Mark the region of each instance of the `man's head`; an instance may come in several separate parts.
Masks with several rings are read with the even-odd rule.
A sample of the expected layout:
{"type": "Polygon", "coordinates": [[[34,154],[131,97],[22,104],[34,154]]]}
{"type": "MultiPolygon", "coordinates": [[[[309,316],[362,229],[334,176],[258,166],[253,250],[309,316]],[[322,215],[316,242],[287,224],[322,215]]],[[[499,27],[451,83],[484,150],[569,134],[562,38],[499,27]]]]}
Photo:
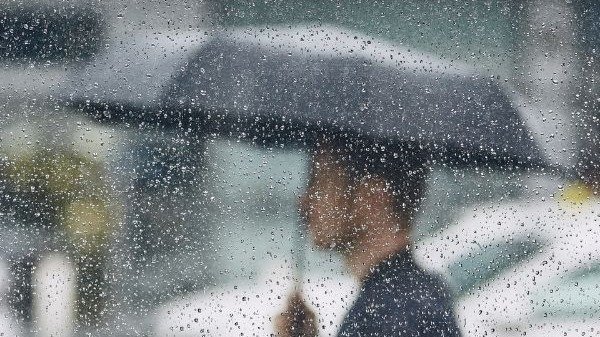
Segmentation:
{"type": "Polygon", "coordinates": [[[343,252],[350,250],[370,233],[387,226],[406,233],[422,197],[426,172],[424,162],[414,151],[396,149],[377,144],[361,142],[336,142],[328,141],[317,144],[313,156],[311,177],[306,194],[302,197],[301,206],[314,242],[319,248],[332,249],[343,252]]]}

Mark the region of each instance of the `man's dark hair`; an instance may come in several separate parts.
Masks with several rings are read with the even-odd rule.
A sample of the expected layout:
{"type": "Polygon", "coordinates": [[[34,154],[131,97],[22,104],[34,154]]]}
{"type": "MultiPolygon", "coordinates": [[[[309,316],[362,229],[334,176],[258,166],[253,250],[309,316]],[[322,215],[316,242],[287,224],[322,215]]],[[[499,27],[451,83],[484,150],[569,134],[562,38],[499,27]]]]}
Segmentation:
{"type": "Polygon", "coordinates": [[[347,168],[347,172],[353,183],[358,183],[366,177],[376,176],[387,182],[394,197],[395,205],[395,212],[411,223],[423,198],[428,168],[423,151],[419,150],[417,146],[410,144],[399,145],[386,142],[381,142],[365,139],[356,139],[338,136],[334,137],[322,138],[319,144],[330,150],[340,161],[343,166],[347,168]]]}

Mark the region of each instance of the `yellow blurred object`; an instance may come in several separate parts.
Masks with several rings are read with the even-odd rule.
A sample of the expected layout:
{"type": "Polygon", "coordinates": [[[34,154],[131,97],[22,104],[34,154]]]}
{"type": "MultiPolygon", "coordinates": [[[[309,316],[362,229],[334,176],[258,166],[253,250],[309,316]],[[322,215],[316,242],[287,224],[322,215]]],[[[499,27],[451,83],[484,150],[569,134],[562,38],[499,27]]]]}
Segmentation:
{"type": "Polygon", "coordinates": [[[28,154],[11,161],[5,166],[10,180],[22,191],[27,191],[32,193],[43,194],[49,198],[69,199],[78,197],[83,192],[93,191],[97,192],[103,189],[104,185],[101,179],[101,165],[72,151],[62,150],[40,150],[32,154],[28,154]]]}
{"type": "Polygon", "coordinates": [[[64,227],[77,251],[84,254],[97,253],[104,245],[111,228],[110,224],[111,220],[106,202],[96,197],[87,197],[73,201],[65,208],[64,223],[64,227]]]}
{"type": "Polygon", "coordinates": [[[78,252],[98,252],[104,242],[112,220],[108,213],[109,195],[108,188],[103,178],[103,169],[101,164],[77,153],[68,149],[42,149],[37,151],[23,155],[5,163],[2,172],[12,184],[13,192],[21,198],[30,201],[25,203],[21,210],[24,214],[45,212],[50,216],[46,221],[65,230],[78,252]]]}
{"type": "Polygon", "coordinates": [[[561,195],[561,201],[571,206],[577,206],[582,205],[590,201],[590,200],[594,195],[592,189],[582,182],[578,181],[570,184],[566,187],[564,191],[561,195]]]}

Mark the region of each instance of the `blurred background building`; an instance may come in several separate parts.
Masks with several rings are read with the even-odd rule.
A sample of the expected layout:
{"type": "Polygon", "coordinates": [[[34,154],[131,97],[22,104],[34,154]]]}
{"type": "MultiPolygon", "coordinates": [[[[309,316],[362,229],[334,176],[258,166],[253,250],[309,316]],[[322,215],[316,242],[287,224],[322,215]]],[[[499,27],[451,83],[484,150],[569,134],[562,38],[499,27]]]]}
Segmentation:
{"type": "MultiPolygon", "coordinates": [[[[211,307],[235,300],[217,294],[236,290],[237,284],[249,284],[267,274],[288,275],[261,261],[249,262],[248,256],[289,258],[290,243],[286,246],[269,240],[290,237],[296,223],[293,200],[303,185],[304,169],[302,154],[289,155],[189,134],[186,130],[100,125],[53,100],[53,91],[72,70],[103,56],[103,51],[136,35],[161,36],[195,34],[245,26],[335,26],[480,67],[484,75],[498,79],[513,89],[515,104],[519,105],[536,138],[556,164],[572,168],[583,158],[593,157],[598,123],[598,5],[593,1],[474,1],[467,3],[444,0],[431,2],[413,1],[186,1],[135,0],[115,1],[7,1],[0,1],[0,139],[2,203],[0,269],[3,319],[0,328],[7,335],[64,335],[97,332],[107,334],[137,334],[155,332],[190,334],[201,332],[169,321],[176,313],[188,314],[193,299],[207,307],[203,314],[225,324],[234,324],[235,318],[217,319],[220,310],[211,307]],[[271,189],[272,182],[258,182],[258,176],[290,180],[271,189]],[[162,321],[151,313],[170,311],[170,305],[177,307],[162,321]],[[212,298],[197,294],[216,293],[212,298]]],[[[458,220],[476,205],[520,198],[553,196],[568,179],[511,174],[496,174],[440,168],[433,174],[427,214],[417,232],[425,241],[458,220]]],[[[353,288],[342,276],[340,266],[315,253],[315,273],[326,281],[337,274],[348,292],[353,288]]],[[[241,322],[252,325],[246,318],[254,312],[243,312],[241,322]]],[[[463,284],[483,275],[467,274],[463,284]]],[[[485,276],[492,280],[498,273],[485,276]]]]}

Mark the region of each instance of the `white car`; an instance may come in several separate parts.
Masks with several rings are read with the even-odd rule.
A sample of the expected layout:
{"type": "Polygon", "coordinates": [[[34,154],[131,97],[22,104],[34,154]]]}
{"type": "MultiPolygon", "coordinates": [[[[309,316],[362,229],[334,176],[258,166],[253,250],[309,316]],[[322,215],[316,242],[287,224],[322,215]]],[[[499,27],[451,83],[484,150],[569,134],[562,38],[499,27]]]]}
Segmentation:
{"type": "Polygon", "coordinates": [[[463,215],[456,224],[422,240],[417,246],[417,260],[444,275],[456,292],[456,312],[465,336],[583,336],[599,334],[600,328],[600,251],[598,244],[600,240],[600,199],[590,194],[580,185],[575,184],[545,200],[523,200],[506,204],[490,204],[463,215]]]}

